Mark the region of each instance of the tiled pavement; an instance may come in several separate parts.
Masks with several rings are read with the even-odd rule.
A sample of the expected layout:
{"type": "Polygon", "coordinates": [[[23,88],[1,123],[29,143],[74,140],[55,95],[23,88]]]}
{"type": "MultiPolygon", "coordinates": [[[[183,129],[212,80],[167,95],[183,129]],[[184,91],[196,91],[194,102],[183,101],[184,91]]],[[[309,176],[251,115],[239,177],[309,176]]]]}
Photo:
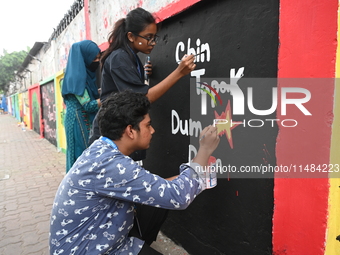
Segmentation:
{"type": "MultiPolygon", "coordinates": [[[[10,115],[0,115],[0,255],[41,255],[48,254],[49,217],[55,193],[59,184],[63,177],[65,170],[65,154],[58,152],[55,146],[45,139],[41,138],[37,133],[31,130],[24,131],[18,124],[16,119],[10,115]]],[[[167,255],[188,255],[185,251],[171,242],[171,240],[160,234],[157,241],[153,245],[154,248],[167,255]]]]}

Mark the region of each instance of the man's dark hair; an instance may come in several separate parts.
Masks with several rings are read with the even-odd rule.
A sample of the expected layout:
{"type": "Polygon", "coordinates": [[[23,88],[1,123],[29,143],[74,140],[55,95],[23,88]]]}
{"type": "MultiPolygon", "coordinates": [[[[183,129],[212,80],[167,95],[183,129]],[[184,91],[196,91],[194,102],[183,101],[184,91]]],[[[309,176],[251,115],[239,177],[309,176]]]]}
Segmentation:
{"type": "Polygon", "coordinates": [[[102,105],[97,117],[98,119],[99,127],[101,135],[107,137],[112,140],[119,140],[122,136],[125,129],[128,125],[131,125],[133,129],[139,131],[139,124],[144,118],[144,117],[148,112],[150,108],[150,102],[144,94],[131,91],[130,89],[125,91],[113,94],[106,98],[102,105]]]}

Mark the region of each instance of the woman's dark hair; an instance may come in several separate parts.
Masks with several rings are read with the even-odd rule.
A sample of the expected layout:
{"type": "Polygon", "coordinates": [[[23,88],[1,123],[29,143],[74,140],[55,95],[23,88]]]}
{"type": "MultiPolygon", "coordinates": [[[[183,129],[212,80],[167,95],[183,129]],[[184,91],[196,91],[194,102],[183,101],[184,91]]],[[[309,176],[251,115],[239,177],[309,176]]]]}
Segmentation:
{"type": "Polygon", "coordinates": [[[119,48],[122,48],[126,50],[126,52],[132,56],[130,50],[128,49],[128,45],[127,32],[131,32],[135,34],[139,34],[142,31],[149,25],[156,22],[156,21],[152,14],[142,8],[136,8],[128,13],[126,17],[119,20],[115,23],[114,28],[109,34],[108,40],[109,44],[108,48],[103,55],[101,59],[101,66],[103,67],[106,59],[111,53],[113,51],[119,48]]]}
{"type": "Polygon", "coordinates": [[[112,140],[119,140],[122,136],[126,127],[129,125],[131,125],[133,129],[139,131],[139,124],[144,118],[144,117],[148,112],[150,108],[150,103],[148,99],[144,94],[136,92],[129,90],[125,90],[125,91],[113,94],[108,97],[103,103],[97,116],[101,135],[107,137],[112,140]]]}

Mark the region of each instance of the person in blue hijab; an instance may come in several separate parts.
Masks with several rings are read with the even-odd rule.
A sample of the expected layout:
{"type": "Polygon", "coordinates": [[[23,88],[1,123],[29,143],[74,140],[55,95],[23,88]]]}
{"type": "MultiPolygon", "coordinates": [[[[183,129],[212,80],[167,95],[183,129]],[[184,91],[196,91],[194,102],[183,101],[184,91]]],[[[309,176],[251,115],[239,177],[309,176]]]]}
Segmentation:
{"type": "Polygon", "coordinates": [[[76,160],[89,145],[88,140],[92,122],[101,104],[99,97],[98,88],[96,84],[96,70],[98,67],[101,54],[99,47],[93,41],[85,40],[73,44],[70,50],[64,78],[62,82],[62,94],[66,108],[66,112],[64,122],[67,146],[66,155],[66,171],[67,173],[76,160]]]}

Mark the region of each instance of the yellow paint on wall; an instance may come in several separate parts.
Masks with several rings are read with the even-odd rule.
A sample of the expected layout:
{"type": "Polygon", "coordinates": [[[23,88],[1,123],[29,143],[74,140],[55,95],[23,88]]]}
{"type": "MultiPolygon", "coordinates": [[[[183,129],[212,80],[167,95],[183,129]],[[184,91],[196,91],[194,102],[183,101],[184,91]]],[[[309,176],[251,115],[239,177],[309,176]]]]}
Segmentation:
{"type": "Polygon", "coordinates": [[[63,151],[65,154],[66,150],[66,139],[64,126],[63,119],[64,121],[65,111],[65,107],[63,101],[63,99],[61,93],[61,82],[64,77],[64,73],[65,72],[61,71],[56,74],[56,84],[55,93],[56,109],[57,139],[58,150],[63,151]]]}
{"type": "Polygon", "coordinates": [[[22,104],[23,106],[22,99],[22,94],[20,93],[19,92],[17,96],[18,102],[18,106],[19,118],[20,116],[19,120],[22,121],[23,119],[23,109],[22,104]]]}
{"type": "Polygon", "coordinates": [[[30,119],[30,111],[28,97],[28,91],[22,93],[22,103],[23,115],[23,119],[25,123],[26,124],[28,129],[32,129],[30,119]]]}
{"type": "Polygon", "coordinates": [[[28,91],[24,91],[26,92],[19,93],[17,97],[18,99],[18,106],[20,117],[20,121],[23,121],[28,129],[32,129],[32,127],[30,125],[30,116],[28,98],[28,91]]]}
{"type": "MultiPolygon", "coordinates": [[[[326,243],[325,255],[340,255],[340,240],[337,240],[338,236],[340,239],[340,182],[339,173],[330,173],[330,182],[329,180],[330,187],[329,194],[328,217],[326,243]]],[[[330,153],[330,163],[334,166],[340,165],[340,42],[340,30],[339,32],[340,24],[340,16],[338,12],[338,42],[336,60],[336,72],[334,100],[334,118],[332,128],[331,146],[330,153]]]]}

